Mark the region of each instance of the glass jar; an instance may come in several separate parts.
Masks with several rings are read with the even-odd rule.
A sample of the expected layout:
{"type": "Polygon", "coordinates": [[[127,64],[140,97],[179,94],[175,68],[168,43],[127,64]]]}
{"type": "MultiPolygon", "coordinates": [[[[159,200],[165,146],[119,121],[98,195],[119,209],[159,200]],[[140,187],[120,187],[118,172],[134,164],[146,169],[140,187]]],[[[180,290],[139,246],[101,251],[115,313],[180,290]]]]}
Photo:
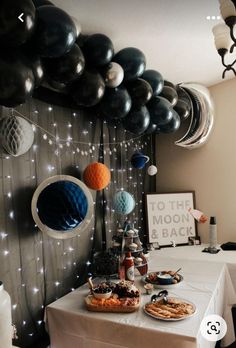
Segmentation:
{"type": "Polygon", "coordinates": [[[0,348],[12,348],[12,337],[13,331],[12,326],[11,305],[11,300],[9,295],[4,289],[3,284],[0,280],[0,348]]]}

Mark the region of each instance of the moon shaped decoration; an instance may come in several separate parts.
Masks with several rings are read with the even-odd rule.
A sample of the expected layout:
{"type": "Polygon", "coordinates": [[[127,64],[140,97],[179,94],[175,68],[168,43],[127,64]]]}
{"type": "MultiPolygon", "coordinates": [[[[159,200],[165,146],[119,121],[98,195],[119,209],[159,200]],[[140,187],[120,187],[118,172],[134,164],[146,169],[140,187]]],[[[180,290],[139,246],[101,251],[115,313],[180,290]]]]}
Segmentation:
{"type": "Polygon", "coordinates": [[[93,216],[93,199],[89,190],[85,184],[76,178],[68,175],[56,175],[45,180],[39,185],[34,193],[31,204],[32,216],[39,229],[51,237],[57,239],[66,239],[74,237],[87,228],[93,216]]]}
{"type": "Polygon", "coordinates": [[[195,83],[183,83],[179,85],[188,93],[191,99],[193,107],[190,124],[188,129],[184,136],[180,140],[175,141],[175,145],[189,149],[197,148],[205,144],[209,137],[211,133],[213,127],[214,121],[214,106],[213,101],[207,88],[199,84],[195,83]]]}

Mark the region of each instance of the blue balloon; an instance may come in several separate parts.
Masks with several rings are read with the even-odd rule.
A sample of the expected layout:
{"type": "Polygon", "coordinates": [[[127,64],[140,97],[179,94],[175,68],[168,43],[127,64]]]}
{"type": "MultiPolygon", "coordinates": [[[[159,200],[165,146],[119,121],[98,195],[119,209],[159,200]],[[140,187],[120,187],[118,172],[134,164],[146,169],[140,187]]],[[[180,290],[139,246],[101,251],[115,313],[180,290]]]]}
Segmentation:
{"type": "Polygon", "coordinates": [[[113,207],[116,213],[126,215],[132,212],[135,206],[135,200],[133,196],[129,193],[125,191],[120,191],[115,194],[113,202],[113,207]]]}
{"type": "Polygon", "coordinates": [[[88,207],[88,202],[86,197],[83,191],[79,186],[72,182],[68,181],[58,181],[47,186],[39,195],[37,203],[38,215],[43,224],[54,230],[66,232],[78,226],[84,219],[87,213],[88,207]]]}
{"type": "Polygon", "coordinates": [[[145,155],[140,152],[136,152],[131,158],[131,163],[134,168],[139,169],[143,169],[145,165],[149,160],[149,157],[145,155]]]}

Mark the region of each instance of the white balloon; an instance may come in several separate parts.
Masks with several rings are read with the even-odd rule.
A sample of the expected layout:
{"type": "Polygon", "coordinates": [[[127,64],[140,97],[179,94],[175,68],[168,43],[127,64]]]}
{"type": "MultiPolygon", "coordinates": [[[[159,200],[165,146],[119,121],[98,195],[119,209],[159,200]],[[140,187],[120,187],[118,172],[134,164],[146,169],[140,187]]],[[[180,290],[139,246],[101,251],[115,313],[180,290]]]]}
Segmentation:
{"type": "Polygon", "coordinates": [[[124,71],[122,67],[117,63],[113,62],[111,62],[106,70],[104,78],[106,86],[111,88],[115,88],[119,86],[123,80],[124,76],[124,71]]]}
{"type": "Polygon", "coordinates": [[[25,154],[31,147],[33,143],[34,139],[34,134],[33,129],[31,124],[23,118],[18,116],[7,116],[2,119],[0,123],[0,136],[3,148],[11,155],[16,157],[25,154]]]}
{"type": "Polygon", "coordinates": [[[158,170],[156,166],[154,165],[150,165],[147,170],[148,175],[153,176],[157,174],[158,170]]]}

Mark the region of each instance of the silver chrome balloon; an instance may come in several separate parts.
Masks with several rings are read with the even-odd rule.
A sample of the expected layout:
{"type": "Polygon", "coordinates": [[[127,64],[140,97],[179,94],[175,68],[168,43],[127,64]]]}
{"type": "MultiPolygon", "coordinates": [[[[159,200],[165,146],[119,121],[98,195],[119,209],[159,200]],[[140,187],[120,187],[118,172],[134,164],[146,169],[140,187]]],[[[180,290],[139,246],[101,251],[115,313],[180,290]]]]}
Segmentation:
{"type": "Polygon", "coordinates": [[[124,77],[124,71],[122,67],[117,63],[113,62],[112,61],[109,65],[104,78],[106,86],[111,88],[115,88],[119,86],[122,82],[124,77]]]}
{"type": "Polygon", "coordinates": [[[182,147],[189,149],[197,148],[205,144],[208,139],[213,127],[214,121],[214,104],[209,92],[209,91],[206,87],[196,83],[183,83],[179,85],[186,90],[192,98],[193,105],[193,111],[191,115],[191,119],[189,127],[187,131],[183,137],[175,142],[176,145],[182,147]],[[196,117],[200,118],[199,119],[196,125],[196,117]],[[194,108],[195,104],[195,110],[194,108]]]}

